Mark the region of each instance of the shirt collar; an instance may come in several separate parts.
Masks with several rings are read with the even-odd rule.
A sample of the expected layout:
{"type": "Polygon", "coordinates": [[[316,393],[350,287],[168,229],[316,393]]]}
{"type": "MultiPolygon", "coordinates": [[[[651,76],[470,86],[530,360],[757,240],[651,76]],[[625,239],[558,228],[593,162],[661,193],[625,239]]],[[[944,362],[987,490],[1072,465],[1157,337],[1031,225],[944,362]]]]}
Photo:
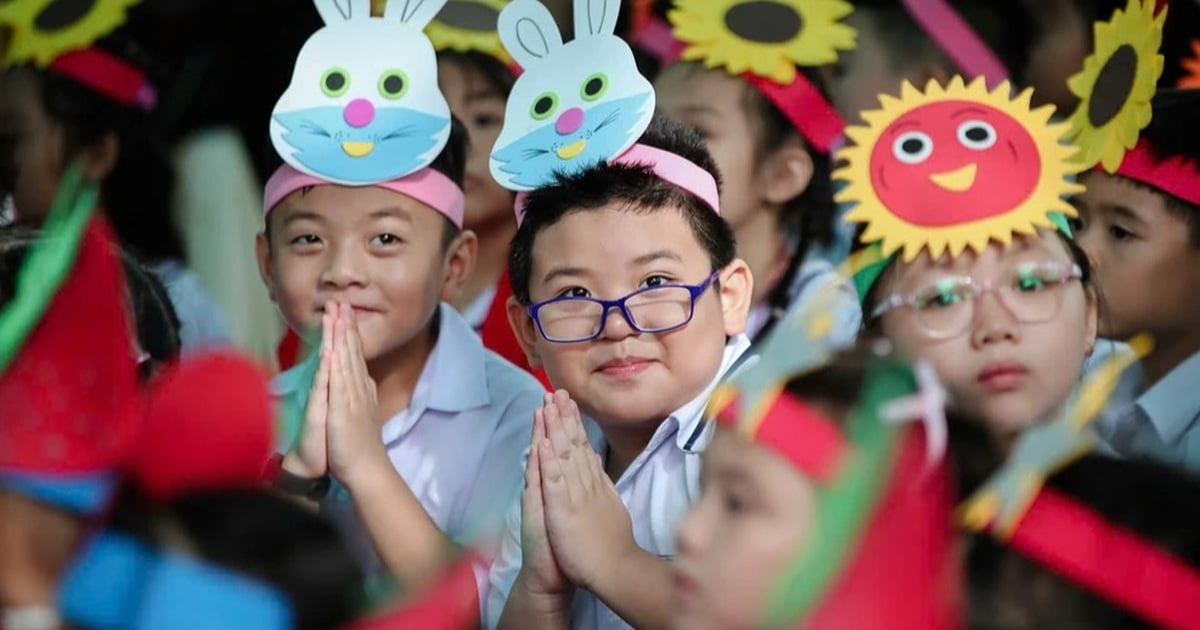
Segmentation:
{"type": "MultiPolygon", "coordinates": [[[[441,303],[438,312],[438,338],[419,378],[410,408],[419,408],[451,413],[456,413],[490,404],[487,379],[486,352],[478,336],[462,316],[450,305],[441,303]]],[[[277,376],[272,383],[272,393],[277,396],[285,396],[311,384],[301,382],[304,378],[304,363],[277,376]]],[[[308,360],[315,360],[315,352],[308,360]]]]}
{"type": "Polygon", "coordinates": [[[677,448],[688,453],[700,452],[706,447],[712,432],[706,421],[705,414],[710,398],[717,387],[729,374],[733,368],[741,369],[745,364],[738,365],[738,361],[750,348],[751,342],[748,336],[743,334],[732,339],[727,343],[720,368],[716,375],[700,394],[672,414],[669,419],[674,421],[679,426],[675,438],[677,448]]]}
{"type": "Polygon", "coordinates": [[[1196,384],[1200,382],[1200,352],[1197,352],[1170,372],[1138,398],[1137,404],[1146,415],[1164,442],[1170,444],[1177,442],[1200,416],[1200,397],[1196,393],[1196,384]]]}

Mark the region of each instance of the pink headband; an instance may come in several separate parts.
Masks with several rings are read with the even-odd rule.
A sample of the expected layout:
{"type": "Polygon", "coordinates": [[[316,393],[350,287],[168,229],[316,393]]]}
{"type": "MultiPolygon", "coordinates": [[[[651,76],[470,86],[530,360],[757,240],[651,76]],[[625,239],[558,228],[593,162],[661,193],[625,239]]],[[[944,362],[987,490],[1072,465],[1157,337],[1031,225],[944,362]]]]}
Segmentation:
{"type": "MultiPolygon", "coordinates": [[[[463,190],[447,177],[434,169],[426,167],[402,178],[373,184],[373,186],[396,192],[414,199],[440,213],[461,229],[464,221],[465,201],[463,190]]],[[[286,197],[297,190],[308,187],[334,185],[329,182],[303,173],[285,164],[274,173],[266,185],[264,199],[264,216],[268,214],[286,197]]]]}
{"type": "Polygon", "coordinates": [[[912,18],[969,79],[984,77],[989,88],[994,88],[1009,78],[1007,70],[991,50],[946,0],[903,0],[903,4],[912,18]]]}
{"type": "MultiPolygon", "coordinates": [[[[719,190],[713,175],[691,161],[671,152],[641,144],[635,144],[623,154],[609,161],[610,164],[647,167],[651,169],[657,177],[696,196],[716,213],[720,215],[719,190]]],[[[515,207],[518,224],[523,221],[525,203],[529,193],[521,192],[516,196],[515,207]]]]}
{"type": "Polygon", "coordinates": [[[1146,184],[1194,205],[1200,205],[1200,163],[1178,156],[1165,161],[1158,158],[1148,142],[1143,139],[1131,151],[1127,152],[1116,174],[1146,184]]]}

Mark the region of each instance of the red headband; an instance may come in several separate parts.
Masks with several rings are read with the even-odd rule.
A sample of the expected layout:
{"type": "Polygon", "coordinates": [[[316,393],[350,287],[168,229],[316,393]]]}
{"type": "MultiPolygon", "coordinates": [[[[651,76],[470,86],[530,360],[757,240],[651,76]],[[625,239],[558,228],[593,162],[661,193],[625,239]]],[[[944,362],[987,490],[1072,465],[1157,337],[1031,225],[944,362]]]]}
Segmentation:
{"type": "MultiPolygon", "coordinates": [[[[850,448],[841,431],[825,416],[804,402],[785,392],[777,397],[750,436],[755,442],[765,445],[784,457],[806,475],[823,484],[829,484],[835,479],[850,448]]],[[[716,418],[720,424],[737,429],[740,423],[740,399],[735,399],[721,411],[716,418]]]]}
{"type": "Polygon", "coordinates": [[[1139,141],[1132,151],[1127,152],[1116,174],[1153,187],[1194,205],[1200,205],[1200,165],[1194,160],[1178,156],[1165,160],[1160,160],[1148,142],[1144,139],[1139,141]]]}
{"type": "Polygon", "coordinates": [[[66,53],[56,58],[48,67],[52,72],[72,79],[100,94],[126,107],[135,107],[144,111],[152,111],[157,104],[158,94],[146,76],[144,72],[118,57],[99,48],[93,47],[66,53]]]}
{"type": "Polygon", "coordinates": [[[1158,627],[1174,630],[1194,630],[1200,627],[1200,574],[1181,560],[1121,527],[1107,521],[1102,515],[1059,492],[1043,487],[1007,543],[1012,548],[1094,593],[1158,627]]]}
{"type": "MultiPolygon", "coordinates": [[[[808,142],[811,146],[822,153],[829,154],[842,135],[845,125],[842,118],[823,95],[801,72],[797,72],[794,81],[788,85],[781,85],[769,79],[750,73],[741,76],[776,106],[808,142]]],[[[671,26],[659,18],[650,18],[641,30],[634,41],[640,48],[657,58],[662,66],[679,61],[685,46],[674,37],[671,26]]]]}

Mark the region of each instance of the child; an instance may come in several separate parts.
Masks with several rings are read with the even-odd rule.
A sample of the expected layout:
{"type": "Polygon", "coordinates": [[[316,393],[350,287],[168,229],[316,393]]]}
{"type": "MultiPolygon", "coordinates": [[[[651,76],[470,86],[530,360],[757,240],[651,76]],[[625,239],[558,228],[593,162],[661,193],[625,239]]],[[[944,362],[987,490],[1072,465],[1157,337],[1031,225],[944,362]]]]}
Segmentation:
{"type": "Polygon", "coordinates": [[[1129,462],[1085,456],[1098,441],[1089,427],[1117,383],[1112,368],[1131,361],[1121,356],[1083,383],[1078,401],[1051,422],[1026,431],[1003,466],[966,501],[959,511],[967,528],[990,537],[975,536],[968,547],[973,627],[1040,628],[1193,628],[1200,617],[1200,538],[1193,527],[1200,488],[1193,480],[1149,462],[1129,462]]]}
{"type": "Polygon", "coordinates": [[[1141,332],[1149,332],[1155,340],[1155,351],[1123,377],[1134,393],[1136,403],[1101,421],[1098,427],[1108,447],[1127,457],[1149,457],[1194,473],[1200,471],[1200,397],[1192,391],[1200,372],[1200,268],[1200,136],[1195,131],[1200,109],[1200,92],[1163,90],[1152,101],[1153,117],[1134,150],[1126,154],[1116,172],[1090,171],[1080,177],[1088,189],[1075,200],[1080,215],[1076,227],[1079,242],[1094,263],[1097,287],[1105,302],[1105,314],[1100,323],[1100,336],[1120,340],[1141,332]]]}
{"type": "MultiPolygon", "coordinates": [[[[166,286],[181,321],[181,336],[185,352],[230,342],[224,316],[198,278],[184,266],[185,253],[181,237],[169,212],[174,186],[174,172],[165,142],[155,131],[155,107],[158,96],[150,68],[155,68],[135,39],[135,20],[76,48],[72,39],[41,36],[33,23],[16,20],[10,14],[0,15],[0,26],[15,33],[0,76],[0,199],[11,194],[18,221],[38,227],[45,218],[66,167],[77,157],[86,161],[87,177],[102,183],[102,205],[123,247],[150,265],[166,286]]],[[[57,26],[64,32],[87,28],[84,23],[107,23],[98,4],[77,15],[78,21],[57,26]]],[[[121,21],[125,9],[114,9],[121,21]]]]}
{"type": "Polygon", "coordinates": [[[932,363],[961,411],[986,423],[999,442],[1009,444],[1026,425],[1048,420],[1062,409],[1075,387],[1084,360],[1094,348],[1097,320],[1096,298],[1089,285],[1088,261],[1071,239],[1064,215],[1075,214],[1062,197],[1079,190],[1068,178],[1078,169],[1068,161],[1073,150],[1058,145],[1064,126],[1048,123],[1049,111],[1028,109],[1028,93],[1009,101],[1007,84],[989,92],[980,79],[968,86],[957,76],[946,88],[931,82],[923,93],[906,84],[902,100],[884,99],[884,109],[866,114],[871,125],[847,130],[856,145],[840,154],[849,164],[834,175],[850,182],[840,199],[860,202],[846,219],[868,224],[861,238],[865,248],[856,275],[869,333],[888,338],[904,356],[932,363]]]}
{"type": "Polygon", "coordinates": [[[838,56],[836,63],[825,67],[826,79],[833,105],[850,124],[861,122],[860,113],[875,108],[879,94],[897,95],[904,81],[920,86],[933,79],[944,84],[951,76],[962,75],[970,80],[983,75],[993,87],[1001,80],[1009,77],[1015,85],[1023,85],[1021,74],[1028,62],[1033,26],[1031,16],[1020,3],[996,3],[989,0],[949,0],[945,2],[915,2],[896,0],[858,0],[846,22],[857,30],[857,47],[838,56]],[[947,3],[952,10],[942,15],[936,7],[947,3]]]}
{"type": "Polygon", "coordinates": [[[287,162],[266,185],[265,226],[256,246],[264,279],[289,326],[302,335],[321,327],[320,347],[306,363],[278,377],[275,389],[298,411],[308,410],[302,430],[289,437],[289,452],[282,460],[283,486],[316,501],[341,524],[373,574],[383,565],[416,587],[439,571],[448,542],[488,545],[499,533],[504,508],[515,492],[520,478],[519,461],[543,388],[530,376],[486,350],[468,323],[449,305],[471,270],[476,244],[473,233],[462,230],[464,136],[438,91],[435,52],[420,31],[441,6],[431,1],[404,15],[404,3],[392,3],[383,17],[373,19],[357,0],[348,18],[332,0],[315,3],[327,23],[301,52],[294,81],[278,103],[272,125],[275,145],[287,162]],[[406,60],[403,68],[377,69],[379,58],[406,60]],[[424,132],[384,135],[391,125],[424,132]]]}
{"type": "MultiPolygon", "coordinates": [[[[659,111],[700,130],[722,176],[722,216],[733,226],[741,258],[745,259],[757,281],[748,333],[758,343],[787,312],[800,308],[831,283],[841,282],[843,301],[836,316],[840,333],[835,340],[842,344],[853,342],[861,317],[851,285],[835,274],[830,264],[811,254],[832,244],[836,217],[828,152],[843,128],[840,119],[830,106],[814,68],[795,68],[792,78],[784,81],[751,72],[741,76],[714,65],[722,60],[711,58],[703,62],[676,62],[668,56],[667,65],[655,80],[659,111]]],[[[720,9],[714,3],[680,3],[670,13],[681,54],[688,54],[697,34],[685,26],[720,9]]],[[[770,57],[770,44],[746,40],[758,47],[760,57],[770,57]]],[[[732,44],[743,41],[733,32],[722,35],[732,44]]],[[[838,54],[832,44],[826,54],[838,54]]],[[[813,65],[823,58],[813,54],[813,65]]]]}
{"type": "Polygon", "coordinates": [[[480,52],[465,52],[441,51],[438,57],[439,83],[454,116],[463,122],[468,132],[465,185],[466,204],[464,227],[477,235],[478,251],[476,264],[454,303],[473,328],[481,331],[492,308],[498,285],[506,268],[510,242],[517,228],[512,212],[512,194],[500,186],[489,173],[488,157],[502,126],[505,103],[514,80],[512,70],[498,59],[480,52]]]}
{"type": "MultiPolygon", "coordinates": [[[[508,308],[513,327],[534,364],[543,366],[560,392],[550,397],[536,419],[522,506],[513,506],[501,555],[493,567],[486,622],[504,627],[614,627],[618,616],[634,626],[668,619],[673,531],[697,491],[698,459],[712,431],[702,418],[708,394],[748,345],[743,333],[752,283],[746,264],[735,258],[731,228],[705,203],[642,166],[602,165],[529,193],[511,260],[515,298],[508,308]],[[564,505],[547,481],[553,462],[570,445],[573,457],[595,467],[594,501],[564,505]],[[598,300],[618,300],[625,311],[600,309],[598,300]],[[589,418],[587,441],[577,415],[589,418]],[[669,329],[660,334],[637,332],[635,324],[649,330],[669,329]],[[565,431],[574,436],[571,444],[560,441],[565,431]],[[521,539],[536,540],[522,551],[521,539]]],[[[672,153],[711,174],[714,170],[697,134],[666,119],[655,119],[638,143],[672,153]]]]}

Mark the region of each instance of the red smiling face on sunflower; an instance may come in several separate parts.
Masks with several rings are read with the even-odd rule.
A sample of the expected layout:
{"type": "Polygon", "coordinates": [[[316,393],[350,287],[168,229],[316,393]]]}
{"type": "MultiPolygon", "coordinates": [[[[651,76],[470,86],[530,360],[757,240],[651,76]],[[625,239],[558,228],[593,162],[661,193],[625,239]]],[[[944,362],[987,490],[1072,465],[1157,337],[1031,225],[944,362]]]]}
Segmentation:
{"type": "Polygon", "coordinates": [[[881,200],[897,216],[915,225],[941,227],[967,220],[986,218],[1005,213],[1025,200],[1036,190],[1041,170],[1041,156],[1028,131],[1007,113],[980,104],[963,101],[945,101],[919,107],[900,117],[886,129],[871,154],[872,182],[881,200]]]}
{"type": "Polygon", "coordinates": [[[1011,99],[1007,83],[990,92],[981,80],[968,85],[957,76],[945,88],[932,81],[923,93],[906,83],[899,98],[881,97],[883,109],[862,114],[868,125],[848,128],[845,135],[854,142],[837,156],[847,164],[834,173],[849,184],[835,199],[857,205],[846,217],[849,222],[868,224],[862,239],[866,243],[879,242],[886,257],[901,249],[905,260],[913,259],[925,248],[935,259],[947,251],[955,257],[968,247],[980,252],[992,240],[1008,245],[1016,234],[1034,234],[1038,228],[1054,229],[1050,213],[1075,214],[1064,198],[1082,189],[1068,178],[1079,169],[1068,162],[1074,149],[1061,141],[1066,125],[1049,123],[1052,108],[1030,109],[1031,90],[1011,99]]]}

